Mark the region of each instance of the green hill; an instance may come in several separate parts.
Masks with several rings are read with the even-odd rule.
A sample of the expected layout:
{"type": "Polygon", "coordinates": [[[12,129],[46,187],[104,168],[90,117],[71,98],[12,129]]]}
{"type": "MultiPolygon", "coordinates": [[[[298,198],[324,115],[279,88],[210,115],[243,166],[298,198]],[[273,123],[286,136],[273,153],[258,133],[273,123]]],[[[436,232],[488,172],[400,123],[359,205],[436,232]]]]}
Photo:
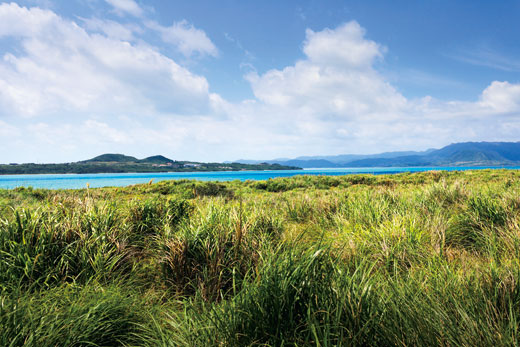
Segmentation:
{"type": "Polygon", "coordinates": [[[88,160],[83,161],[84,163],[93,162],[114,162],[123,163],[134,162],[138,162],[138,159],[134,157],[121,154],[103,154],[88,160]]]}
{"type": "Polygon", "coordinates": [[[221,171],[258,170],[293,170],[301,168],[290,166],[284,166],[277,164],[255,164],[225,163],[206,163],[187,161],[175,161],[160,155],[151,156],[143,159],[138,159],[134,157],[121,154],[104,154],[88,160],[70,163],[50,164],[36,164],[32,163],[20,164],[12,164],[6,165],[0,164],[0,175],[5,174],[62,174],[75,173],[82,174],[105,173],[138,173],[166,172],[221,171]]]}
{"type": "Polygon", "coordinates": [[[161,155],[154,155],[156,156],[151,156],[141,160],[138,161],[142,163],[157,164],[161,164],[174,163],[174,161],[161,155]]]}

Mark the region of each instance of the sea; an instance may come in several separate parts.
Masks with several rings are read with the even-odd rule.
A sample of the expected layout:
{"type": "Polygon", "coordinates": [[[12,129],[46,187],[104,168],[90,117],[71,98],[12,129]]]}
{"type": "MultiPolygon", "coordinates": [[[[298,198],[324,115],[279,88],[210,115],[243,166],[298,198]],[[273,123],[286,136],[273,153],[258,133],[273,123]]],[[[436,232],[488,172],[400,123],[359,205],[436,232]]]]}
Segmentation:
{"type": "Polygon", "coordinates": [[[394,174],[406,172],[421,172],[437,170],[454,171],[493,169],[504,169],[519,170],[520,166],[508,167],[495,167],[487,166],[485,167],[417,167],[353,168],[319,168],[299,170],[276,170],[252,171],[182,172],[148,173],[85,174],[42,174],[20,175],[0,175],[0,189],[11,189],[19,187],[27,187],[51,189],[79,189],[86,188],[88,183],[90,188],[103,187],[119,187],[152,182],[186,179],[204,181],[263,180],[280,177],[289,177],[297,175],[318,175],[337,176],[355,174],[371,174],[375,175],[388,174],[394,174]]]}

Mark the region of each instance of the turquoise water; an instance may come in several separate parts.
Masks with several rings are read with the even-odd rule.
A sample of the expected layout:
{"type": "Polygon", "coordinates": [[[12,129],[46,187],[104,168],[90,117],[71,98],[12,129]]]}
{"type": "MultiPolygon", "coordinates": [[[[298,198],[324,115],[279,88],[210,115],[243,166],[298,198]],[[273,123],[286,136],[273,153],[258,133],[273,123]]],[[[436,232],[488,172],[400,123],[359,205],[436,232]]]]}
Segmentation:
{"type": "MultiPolygon", "coordinates": [[[[28,187],[52,189],[76,189],[85,188],[87,183],[92,187],[119,186],[125,186],[142,183],[148,183],[151,179],[155,182],[166,180],[185,179],[192,179],[205,181],[258,180],[280,177],[288,177],[296,175],[332,175],[332,176],[363,173],[374,174],[391,174],[405,172],[419,172],[435,170],[443,170],[447,171],[489,169],[498,167],[408,167],[404,168],[345,168],[323,169],[288,170],[256,171],[198,172],[144,173],[104,174],[54,174],[32,175],[0,175],[0,188],[10,189],[22,186],[28,187]]],[[[520,169],[519,165],[515,167],[506,167],[510,169],[520,169]]]]}

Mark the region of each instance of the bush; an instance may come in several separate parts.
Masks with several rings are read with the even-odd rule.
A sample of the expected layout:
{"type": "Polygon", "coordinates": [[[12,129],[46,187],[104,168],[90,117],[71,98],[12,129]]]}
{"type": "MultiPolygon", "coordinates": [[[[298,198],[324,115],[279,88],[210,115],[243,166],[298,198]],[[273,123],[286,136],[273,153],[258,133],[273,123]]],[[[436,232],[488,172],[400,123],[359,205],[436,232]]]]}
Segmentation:
{"type": "Polygon", "coordinates": [[[234,191],[229,188],[225,184],[217,182],[197,182],[192,185],[192,197],[218,197],[216,196],[224,197],[230,199],[234,197],[234,191]]]}

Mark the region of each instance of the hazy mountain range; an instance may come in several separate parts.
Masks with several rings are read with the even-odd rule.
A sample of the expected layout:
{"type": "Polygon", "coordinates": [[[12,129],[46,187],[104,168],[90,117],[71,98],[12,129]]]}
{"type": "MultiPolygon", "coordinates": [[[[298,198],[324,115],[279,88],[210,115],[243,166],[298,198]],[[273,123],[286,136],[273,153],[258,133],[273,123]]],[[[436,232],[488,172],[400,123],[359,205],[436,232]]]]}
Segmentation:
{"type": "Polygon", "coordinates": [[[400,167],[423,166],[505,166],[520,165],[520,142],[465,142],[452,144],[439,149],[431,149],[420,152],[412,151],[390,152],[368,155],[361,155],[349,154],[330,156],[303,156],[292,159],[282,158],[270,160],[239,160],[235,162],[253,164],[264,162],[307,168],[363,167],[400,167]]]}

